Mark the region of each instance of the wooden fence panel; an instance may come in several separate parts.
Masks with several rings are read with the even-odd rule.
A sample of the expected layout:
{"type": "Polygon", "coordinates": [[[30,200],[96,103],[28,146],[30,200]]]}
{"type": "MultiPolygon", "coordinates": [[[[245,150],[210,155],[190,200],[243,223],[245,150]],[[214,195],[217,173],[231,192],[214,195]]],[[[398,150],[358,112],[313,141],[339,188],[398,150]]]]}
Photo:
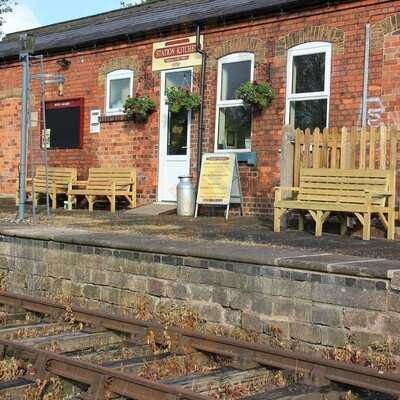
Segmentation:
{"type": "Polygon", "coordinates": [[[369,169],[396,169],[398,157],[398,144],[400,136],[400,131],[383,125],[378,129],[374,127],[359,129],[355,127],[350,128],[344,127],[340,129],[334,128],[325,129],[322,131],[316,129],[312,132],[309,128],[304,131],[296,130],[293,136],[295,137],[294,146],[294,185],[298,187],[301,168],[339,168],[344,169],[348,168],[369,169]]]}

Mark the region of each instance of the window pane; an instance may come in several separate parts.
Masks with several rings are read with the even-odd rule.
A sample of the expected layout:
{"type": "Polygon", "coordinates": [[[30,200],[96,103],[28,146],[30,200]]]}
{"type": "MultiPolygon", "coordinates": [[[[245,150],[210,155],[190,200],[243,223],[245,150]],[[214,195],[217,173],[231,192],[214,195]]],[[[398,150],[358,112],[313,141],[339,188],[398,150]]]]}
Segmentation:
{"type": "Polygon", "coordinates": [[[110,80],[110,86],[109,105],[109,109],[123,109],[123,105],[130,94],[130,78],[125,78],[121,79],[116,79],[110,80]]]}
{"type": "Polygon", "coordinates": [[[327,126],[327,99],[322,99],[319,100],[295,101],[291,102],[290,113],[290,117],[291,125],[296,129],[298,128],[302,130],[309,128],[312,129],[318,128],[323,129],[327,126]]]}
{"type": "Polygon", "coordinates": [[[245,149],[250,147],[249,142],[251,135],[251,112],[249,108],[240,106],[236,107],[220,108],[219,113],[218,149],[222,150],[227,149],[245,149]]]}
{"type": "Polygon", "coordinates": [[[241,62],[227,63],[222,65],[222,71],[221,94],[221,100],[232,100],[236,98],[236,91],[242,84],[247,82],[251,80],[251,61],[243,61],[241,62]]]}
{"type": "Polygon", "coordinates": [[[313,54],[297,56],[293,57],[292,93],[295,94],[299,93],[322,92],[325,88],[325,65],[326,53],[319,53],[317,54],[313,54]]]}
{"type": "Polygon", "coordinates": [[[169,113],[168,130],[168,155],[187,155],[188,117],[188,111],[183,111],[179,113],[169,113]]]}
{"type": "Polygon", "coordinates": [[[172,87],[181,88],[191,90],[192,82],[192,72],[190,71],[177,71],[175,72],[170,72],[166,73],[166,90],[171,88],[172,87]]]}

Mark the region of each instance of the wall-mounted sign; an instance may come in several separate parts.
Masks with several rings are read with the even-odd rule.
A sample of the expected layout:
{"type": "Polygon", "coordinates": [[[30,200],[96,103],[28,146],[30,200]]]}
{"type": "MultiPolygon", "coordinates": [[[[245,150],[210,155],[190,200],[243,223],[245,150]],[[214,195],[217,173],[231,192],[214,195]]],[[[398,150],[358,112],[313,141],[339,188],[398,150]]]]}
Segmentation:
{"type": "Polygon", "coordinates": [[[52,147],[50,146],[51,140],[51,129],[46,129],[46,132],[43,128],[42,133],[42,148],[45,149],[49,149],[52,147]]]}
{"type": "Polygon", "coordinates": [[[91,110],[90,115],[90,133],[99,133],[100,131],[100,124],[99,120],[101,113],[101,111],[99,110],[91,110]]]}
{"type": "Polygon", "coordinates": [[[38,112],[31,112],[31,128],[37,128],[39,119],[38,114],[39,116],[38,112]]]}
{"type": "MultiPolygon", "coordinates": [[[[202,55],[196,51],[196,36],[187,37],[163,42],[154,43],[153,48],[153,71],[158,71],[177,68],[196,66],[202,64],[202,55]]],[[[203,42],[203,36],[201,36],[201,45],[203,42]]]]}
{"type": "Polygon", "coordinates": [[[227,207],[226,214],[227,219],[229,215],[230,204],[242,204],[242,194],[239,170],[236,154],[215,153],[213,154],[204,154],[202,161],[202,165],[197,198],[196,212],[195,217],[197,217],[199,204],[210,205],[223,206],[227,207]]]}

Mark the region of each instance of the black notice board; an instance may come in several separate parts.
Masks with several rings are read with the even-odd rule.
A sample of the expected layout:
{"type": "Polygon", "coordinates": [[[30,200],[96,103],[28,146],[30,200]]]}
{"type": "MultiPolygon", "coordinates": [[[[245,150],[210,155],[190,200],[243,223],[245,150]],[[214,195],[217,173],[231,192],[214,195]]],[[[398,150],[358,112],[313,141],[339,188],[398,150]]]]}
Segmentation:
{"type": "Polygon", "coordinates": [[[57,106],[63,103],[50,103],[46,104],[46,128],[50,130],[50,148],[68,149],[73,148],[78,148],[81,146],[82,112],[81,104],[77,102],[66,102],[61,106],[57,106]]]}

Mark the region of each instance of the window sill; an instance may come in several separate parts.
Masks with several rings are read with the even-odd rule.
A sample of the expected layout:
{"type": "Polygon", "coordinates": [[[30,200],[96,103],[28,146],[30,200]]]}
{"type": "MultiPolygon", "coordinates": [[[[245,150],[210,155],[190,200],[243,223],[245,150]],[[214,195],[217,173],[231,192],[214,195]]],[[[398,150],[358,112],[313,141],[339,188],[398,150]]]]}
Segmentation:
{"type": "Polygon", "coordinates": [[[108,115],[100,116],[99,119],[99,123],[107,123],[120,122],[131,121],[132,119],[133,118],[129,118],[126,114],[116,114],[112,115],[108,115]]]}
{"type": "Polygon", "coordinates": [[[242,164],[246,164],[249,166],[256,166],[257,162],[257,157],[256,152],[252,152],[251,150],[242,149],[240,149],[235,150],[216,150],[215,153],[235,153],[237,157],[238,163],[242,164]]]}

